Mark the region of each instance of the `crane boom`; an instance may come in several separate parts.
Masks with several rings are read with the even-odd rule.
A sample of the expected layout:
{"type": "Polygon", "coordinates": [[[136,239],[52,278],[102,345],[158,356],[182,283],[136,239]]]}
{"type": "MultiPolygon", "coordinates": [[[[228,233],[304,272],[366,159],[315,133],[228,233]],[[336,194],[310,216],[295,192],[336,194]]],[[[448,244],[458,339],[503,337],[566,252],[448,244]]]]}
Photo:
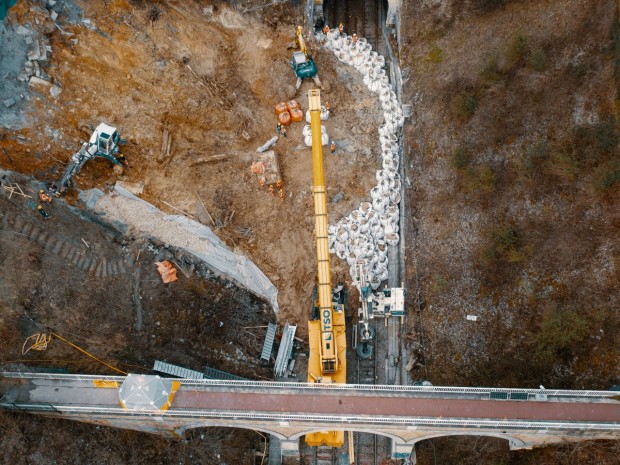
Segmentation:
{"type": "MultiPolygon", "coordinates": [[[[334,300],[334,295],[332,287],[328,233],[327,194],[325,183],[320,114],[321,110],[320,89],[308,90],[312,143],[313,195],[314,200],[317,261],[317,301],[315,306],[313,319],[308,322],[310,354],[308,364],[308,383],[346,383],[346,336],[344,302],[342,298],[334,300]]],[[[344,442],[344,431],[329,431],[327,432],[318,432],[306,435],[306,444],[313,446],[327,445],[333,447],[341,447],[344,442]]]]}
{"type": "Polygon", "coordinates": [[[337,342],[334,336],[331,273],[328,236],[327,196],[324,178],[324,164],[321,139],[321,124],[320,117],[321,107],[319,90],[309,90],[309,107],[311,120],[312,144],[313,182],[313,191],[315,214],[316,247],[317,251],[318,305],[321,324],[321,357],[322,373],[331,374],[338,370],[337,342]]]}

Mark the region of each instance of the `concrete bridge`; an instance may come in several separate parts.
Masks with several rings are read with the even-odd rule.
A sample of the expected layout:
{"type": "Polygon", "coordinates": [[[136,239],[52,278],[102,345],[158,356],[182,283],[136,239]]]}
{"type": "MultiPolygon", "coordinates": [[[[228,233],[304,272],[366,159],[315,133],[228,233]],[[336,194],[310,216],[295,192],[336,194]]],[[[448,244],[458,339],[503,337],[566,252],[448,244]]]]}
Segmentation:
{"type": "Polygon", "coordinates": [[[253,429],[279,438],[284,456],[296,457],[299,453],[299,439],[307,433],[328,430],[358,431],[386,436],[392,439],[392,457],[409,458],[416,442],[435,437],[451,435],[478,435],[498,437],[508,440],[511,449],[526,449],[547,444],[595,439],[620,439],[620,403],[617,392],[404,386],[332,385],[246,381],[184,380],[168,411],[142,411],[126,410],[120,407],[118,388],[125,378],[89,375],[66,375],[0,372],[0,408],[20,411],[165,435],[180,436],[188,429],[214,426],[253,429]]]}

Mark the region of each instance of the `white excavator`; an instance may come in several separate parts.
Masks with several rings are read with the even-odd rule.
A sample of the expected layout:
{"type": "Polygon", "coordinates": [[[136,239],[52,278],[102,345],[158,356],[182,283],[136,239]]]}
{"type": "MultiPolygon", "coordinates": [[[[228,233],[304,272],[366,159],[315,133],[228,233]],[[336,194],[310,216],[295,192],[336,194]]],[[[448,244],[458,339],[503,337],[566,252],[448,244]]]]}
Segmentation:
{"type": "Polygon", "coordinates": [[[86,162],[97,157],[101,157],[110,161],[116,165],[123,166],[124,157],[119,151],[119,144],[126,143],[120,136],[116,128],[110,126],[104,123],[100,123],[96,128],[91,135],[89,142],[84,142],[79,151],[72,156],[69,164],[66,168],[60,181],[51,185],[49,190],[51,194],[59,196],[65,193],[71,182],[73,176],[77,174],[86,162]]]}

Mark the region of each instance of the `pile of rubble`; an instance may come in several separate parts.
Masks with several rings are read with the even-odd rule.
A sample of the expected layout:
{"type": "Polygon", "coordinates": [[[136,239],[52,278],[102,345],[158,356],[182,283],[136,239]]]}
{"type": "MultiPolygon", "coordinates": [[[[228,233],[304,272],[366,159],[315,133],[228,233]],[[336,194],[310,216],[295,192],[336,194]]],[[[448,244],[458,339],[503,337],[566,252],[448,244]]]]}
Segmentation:
{"type": "MultiPolygon", "coordinates": [[[[73,33],[65,31],[58,22],[60,14],[71,20],[77,7],[67,2],[52,0],[47,0],[38,5],[30,5],[27,14],[28,23],[11,26],[10,19],[1,24],[0,36],[3,48],[7,51],[2,66],[4,72],[3,79],[7,84],[2,95],[2,102],[5,108],[13,107],[20,101],[28,98],[26,89],[20,86],[17,81],[27,84],[32,89],[41,93],[48,93],[56,100],[62,91],[58,82],[48,74],[52,49],[48,39],[51,34],[58,31],[67,37],[73,37],[73,33]],[[8,85],[8,81],[13,81],[13,85],[8,85]]],[[[73,43],[77,44],[77,38],[72,38],[73,43]]],[[[90,25],[85,23],[86,28],[90,25]]]]}

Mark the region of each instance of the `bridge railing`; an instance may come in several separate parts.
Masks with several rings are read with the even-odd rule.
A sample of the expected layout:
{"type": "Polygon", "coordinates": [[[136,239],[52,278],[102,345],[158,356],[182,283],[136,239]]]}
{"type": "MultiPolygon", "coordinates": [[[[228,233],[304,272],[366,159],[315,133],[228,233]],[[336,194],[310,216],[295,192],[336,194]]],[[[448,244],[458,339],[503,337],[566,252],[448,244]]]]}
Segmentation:
{"type": "MultiPolygon", "coordinates": [[[[184,386],[189,386],[209,388],[220,387],[224,388],[267,389],[275,388],[293,390],[355,391],[358,395],[368,391],[377,394],[383,392],[387,394],[407,393],[455,395],[475,395],[496,400],[527,400],[527,398],[558,397],[570,397],[607,398],[620,395],[618,391],[570,390],[506,388],[470,387],[421,386],[381,385],[337,384],[299,383],[242,380],[231,380],[185,379],[175,378],[184,386]]],[[[12,378],[86,381],[100,380],[122,382],[126,379],[122,376],[108,376],[73,374],[0,372],[0,377],[12,378]]]]}
{"type": "Polygon", "coordinates": [[[510,420],[448,419],[428,417],[395,417],[293,414],[281,413],[239,412],[183,410],[152,411],[146,410],[136,411],[114,408],[81,407],[46,404],[7,403],[0,404],[1,408],[27,411],[33,413],[42,413],[59,414],[64,416],[77,415],[81,416],[106,415],[145,418],[155,417],[162,418],[220,419],[229,420],[278,422],[279,426],[291,426],[308,423],[352,425],[398,425],[409,430],[430,426],[476,428],[494,428],[548,430],[585,430],[620,431],[620,423],[554,422],[510,420]]]}

